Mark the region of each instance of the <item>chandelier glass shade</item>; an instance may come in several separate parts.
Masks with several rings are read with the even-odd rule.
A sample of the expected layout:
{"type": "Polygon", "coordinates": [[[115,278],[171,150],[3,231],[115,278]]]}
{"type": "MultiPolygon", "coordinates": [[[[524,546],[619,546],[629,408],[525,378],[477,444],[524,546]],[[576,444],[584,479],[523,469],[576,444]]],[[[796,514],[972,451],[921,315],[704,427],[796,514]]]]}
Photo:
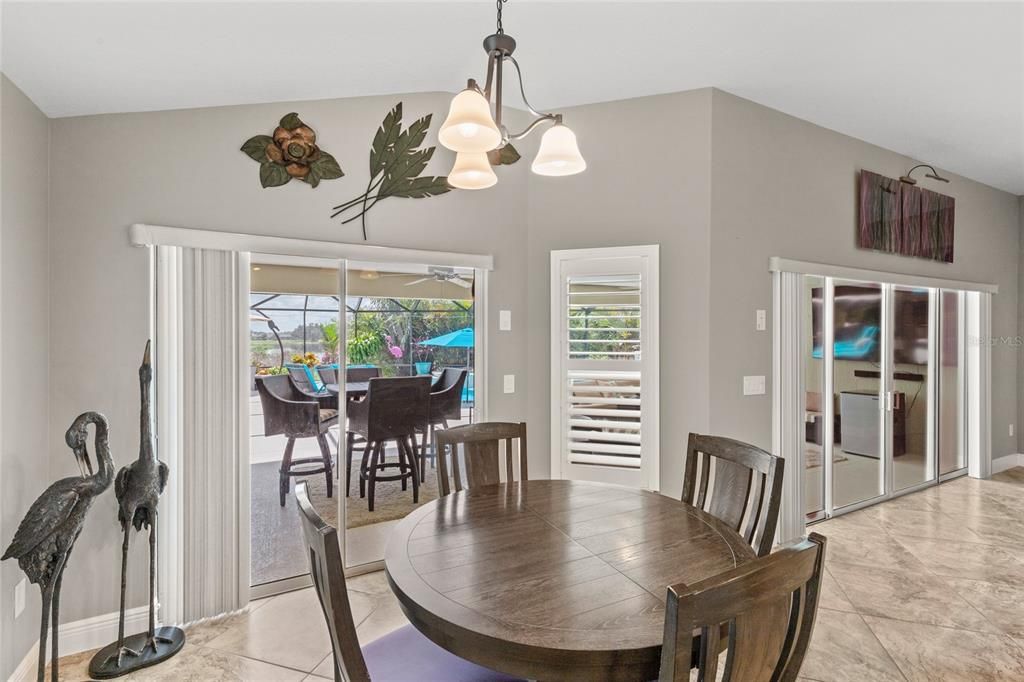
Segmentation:
{"type": "Polygon", "coordinates": [[[543,136],[538,153],[531,166],[532,172],[547,176],[564,176],[582,172],[587,166],[579,150],[575,134],[563,124],[561,114],[539,112],[527,102],[520,65],[512,55],[517,42],[503,31],[501,13],[504,0],[497,0],[497,32],[484,38],[483,45],[488,57],[486,84],[482,90],[472,78],[466,88],[453,97],[447,117],[440,129],[438,137],[440,144],[457,153],[455,164],[448,178],[449,184],[460,189],[483,189],[494,185],[497,181],[486,154],[501,149],[512,141],[524,138],[542,124],[552,124],[543,136]],[[506,61],[514,67],[522,100],[527,109],[535,117],[522,132],[510,133],[502,122],[502,103],[504,68],[506,61]]]}
{"type": "Polygon", "coordinates": [[[455,152],[487,152],[502,144],[502,134],[493,120],[488,101],[478,90],[467,88],[456,95],[452,100],[447,118],[440,128],[438,137],[441,144],[455,152]]]}
{"type": "Polygon", "coordinates": [[[448,175],[448,183],[453,187],[470,190],[483,189],[490,187],[497,183],[497,177],[492,168],[485,152],[457,152],[454,166],[448,175]]]}
{"type": "Polygon", "coordinates": [[[547,176],[563,176],[579,173],[586,169],[586,163],[579,151],[575,134],[567,126],[560,124],[556,124],[545,132],[541,140],[540,147],[531,167],[532,171],[537,174],[547,176]]]}

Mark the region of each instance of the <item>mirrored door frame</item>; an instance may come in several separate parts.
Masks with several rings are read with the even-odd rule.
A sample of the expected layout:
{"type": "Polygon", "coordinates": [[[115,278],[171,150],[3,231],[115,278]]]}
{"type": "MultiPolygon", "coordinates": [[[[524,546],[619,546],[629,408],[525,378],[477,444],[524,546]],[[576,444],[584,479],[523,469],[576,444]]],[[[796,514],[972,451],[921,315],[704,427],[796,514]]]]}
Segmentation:
{"type": "MultiPolygon", "coordinates": [[[[825,435],[823,439],[824,499],[823,509],[808,518],[809,522],[833,517],[918,491],[937,484],[938,459],[937,430],[938,383],[935,379],[939,354],[939,295],[942,290],[930,287],[911,287],[874,281],[851,280],[826,277],[823,311],[823,342],[822,359],[824,370],[823,396],[835,396],[834,375],[834,302],[836,281],[846,284],[864,284],[881,287],[880,363],[879,406],[881,410],[878,451],[881,455],[879,471],[879,494],[856,502],[836,506],[834,491],[835,479],[833,450],[836,446],[834,441],[835,399],[824,399],[822,404],[825,435]],[[897,489],[895,478],[895,420],[897,393],[895,389],[896,373],[894,347],[896,324],[895,299],[896,291],[912,289],[927,289],[928,295],[928,353],[923,391],[926,402],[926,419],[924,443],[924,481],[897,489]]],[[[966,465],[948,474],[943,480],[966,475],[966,465]]],[[[958,423],[963,424],[965,420],[958,409],[958,423]]],[[[959,382],[960,394],[966,389],[965,383],[959,382]]],[[[966,434],[959,429],[961,438],[966,434]]]]}
{"type": "MultiPolygon", "coordinates": [[[[989,409],[990,373],[990,348],[979,340],[990,337],[991,295],[998,293],[998,287],[991,284],[906,275],[772,257],[768,264],[773,278],[773,452],[790,460],[785,477],[778,540],[782,542],[804,536],[806,524],[826,517],[826,509],[834,514],[844,513],[925,488],[964,474],[980,478],[988,477],[991,467],[991,439],[989,409]],[[958,406],[961,460],[967,466],[941,475],[936,458],[934,420],[928,423],[931,440],[930,452],[937,475],[918,485],[892,493],[888,479],[884,494],[834,510],[829,487],[825,486],[823,511],[811,515],[805,514],[804,468],[806,455],[803,448],[806,414],[804,400],[805,308],[807,304],[804,278],[807,274],[825,278],[879,283],[909,287],[958,291],[961,318],[958,328],[958,376],[962,394],[958,406]]],[[[833,343],[831,307],[825,306],[828,317],[823,323],[825,348],[831,348],[833,343]]],[[[825,364],[822,392],[826,396],[833,389],[830,363],[825,364]]],[[[833,423],[824,419],[822,439],[826,444],[833,439],[833,423]]],[[[823,455],[823,475],[831,479],[832,459],[823,455]]],[[[937,328],[936,319],[942,320],[933,303],[929,326],[937,328]]],[[[935,405],[936,383],[933,379],[928,393],[930,404],[935,405]]]]}

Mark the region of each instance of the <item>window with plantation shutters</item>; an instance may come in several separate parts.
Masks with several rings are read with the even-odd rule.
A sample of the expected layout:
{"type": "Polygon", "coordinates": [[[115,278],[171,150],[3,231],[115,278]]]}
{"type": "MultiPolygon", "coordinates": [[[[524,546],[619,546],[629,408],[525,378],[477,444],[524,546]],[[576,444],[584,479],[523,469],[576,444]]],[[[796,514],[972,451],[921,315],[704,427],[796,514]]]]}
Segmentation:
{"type": "Polygon", "coordinates": [[[554,477],[602,481],[653,489],[658,488],[658,404],[657,329],[658,254],[656,246],[560,251],[552,252],[552,468],[554,477]]]}

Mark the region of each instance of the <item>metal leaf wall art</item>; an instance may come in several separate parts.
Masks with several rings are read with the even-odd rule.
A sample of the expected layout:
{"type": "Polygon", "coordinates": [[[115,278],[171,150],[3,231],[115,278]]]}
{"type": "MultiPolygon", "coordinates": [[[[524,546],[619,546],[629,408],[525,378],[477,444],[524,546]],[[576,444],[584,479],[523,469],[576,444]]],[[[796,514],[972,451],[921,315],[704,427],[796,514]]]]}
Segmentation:
{"type": "Polygon", "coordinates": [[[433,156],[436,147],[419,148],[425,139],[432,117],[432,113],[415,121],[406,130],[402,130],[402,103],[400,102],[385,116],[372,141],[369,159],[369,181],[365,192],[348,201],[333,207],[332,219],[356,210],[341,221],[343,225],[358,219],[362,220],[363,239],[367,240],[366,215],[378,202],[391,197],[417,199],[435,196],[449,192],[451,188],[445,176],[420,176],[433,156]]]}
{"type": "Polygon", "coordinates": [[[263,188],[285,185],[294,178],[304,181],[313,188],[317,187],[320,181],[339,178],[345,174],[333,156],[317,147],[315,132],[300,119],[297,113],[292,112],[283,117],[272,135],[256,135],[247,140],[241,147],[241,151],[260,164],[260,180],[263,188]]]}

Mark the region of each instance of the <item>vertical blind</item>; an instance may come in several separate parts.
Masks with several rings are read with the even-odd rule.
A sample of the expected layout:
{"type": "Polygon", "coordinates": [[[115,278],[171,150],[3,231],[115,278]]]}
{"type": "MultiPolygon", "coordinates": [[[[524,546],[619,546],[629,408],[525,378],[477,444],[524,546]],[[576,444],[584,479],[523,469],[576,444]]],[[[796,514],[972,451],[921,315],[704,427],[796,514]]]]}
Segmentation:
{"type": "Polygon", "coordinates": [[[247,348],[249,255],[245,253],[158,245],[156,257],[156,378],[158,413],[157,432],[158,456],[169,465],[171,473],[164,507],[172,511],[163,540],[162,574],[171,578],[162,588],[163,617],[166,622],[186,623],[236,610],[247,604],[249,591],[249,518],[247,513],[248,467],[244,457],[248,436],[247,402],[241,392],[248,376],[247,348]]]}

